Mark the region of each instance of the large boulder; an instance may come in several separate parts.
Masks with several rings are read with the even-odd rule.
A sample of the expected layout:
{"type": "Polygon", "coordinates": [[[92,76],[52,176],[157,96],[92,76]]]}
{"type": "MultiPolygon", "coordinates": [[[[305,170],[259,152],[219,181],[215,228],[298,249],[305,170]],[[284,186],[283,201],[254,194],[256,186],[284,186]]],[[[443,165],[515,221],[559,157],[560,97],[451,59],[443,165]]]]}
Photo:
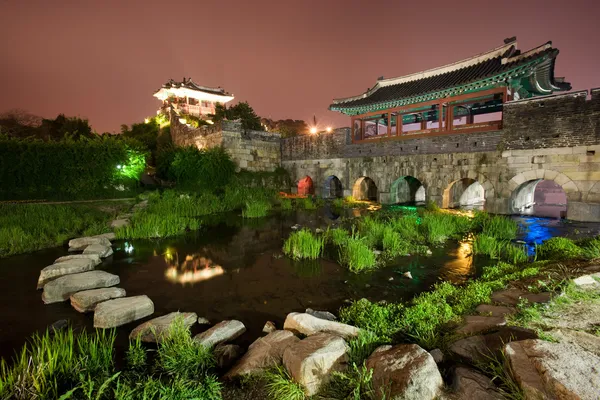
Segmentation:
{"type": "Polygon", "coordinates": [[[319,318],[309,314],[293,312],[293,313],[288,314],[284,323],[284,329],[289,330],[297,334],[302,334],[308,336],[323,332],[332,333],[346,338],[358,336],[360,329],[353,326],[337,322],[319,318]]]}
{"type": "Polygon", "coordinates": [[[247,352],[233,368],[226,374],[225,378],[231,378],[258,373],[275,366],[281,365],[285,349],[301,340],[291,332],[284,330],[278,330],[270,333],[267,336],[259,338],[250,345],[247,352]]]}
{"type": "Polygon", "coordinates": [[[75,259],[90,259],[95,265],[96,266],[100,264],[101,260],[99,256],[95,254],[71,254],[69,255],[60,257],[56,259],[54,263],[58,263],[75,259]]]}
{"type": "Polygon", "coordinates": [[[472,369],[461,367],[457,367],[454,371],[453,384],[453,388],[459,399],[488,400],[502,400],[506,398],[501,395],[496,387],[488,377],[472,369]]]}
{"type": "Polygon", "coordinates": [[[72,239],[69,242],[69,251],[81,251],[90,245],[97,244],[105,246],[111,246],[110,240],[106,237],[102,235],[96,236],[84,237],[72,239]]]}
{"type": "Polygon", "coordinates": [[[413,344],[403,344],[394,346],[379,346],[366,361],[366,367],[373,370],[372,380],[375,393],[384,395],[387,400],[401,399],[415,399],[432,400],[440,395],[443,385],[442,377],[432,356],[426,351],[417,345],[413,344]]]}
{"type": "Polygon", "coordinates": [[[600,357],[586,351],[575,345],[564,343],[553,343],[540,340],[513,341],[505,346],[505,353],[507,362],[513,373],[515,379],[523,391],[526,399],[579,399],[586,400],[598,399],[600,392],[600,357]]]}
{"type": "Polygon", "coordinates": [[[109,244],[108,246],[100,244],[91,244],[84,249],[83,252],[84,255],[92,254],[97,255],[102,258],[110,257],[113,253],[112,247],[109,244]]]}
{"type": "Polygon", "coordinates": [[[43,288],[46,283],[61,276],[90,271],[94,269],[96,265],[93,260],[85,258],[80,258],[78,259],[73,259],[53,264],[42,269],[39,276],[37,286],[38,289],[43,288]]]}
{"type": "Polygon", "coordinates": [[[206,331],[199,334],[194,337],[195,341],[200,344],[211,348],[219,344],[227,342],[235,339],[241,335],[246,331],[246,328],[242,322],[235,320],[226,320],[217,324],[206,331]]]}
{"type": "Polygon", "coordinates": [[[76,293],[70,296],[71,306],[81,313],[90,312],[94,310],[97,304],[111,299],[125,297],[126,293],[125,289],[112,287],[110,288],[103,288],[87,290],[76,293]]]}
{"type": "Polygon", "coordinates": [[[86,272],[62,276],[45,284],[42,299],[46,304],[65,301],[69,299],[71,295],[81,291],[99,288],[104,288],[116,285],[120,282],[119,276],[103,271],[95,270],[86,272]]]}
{"type": "Polygon", "coordinates": [[[141,341],[148,342],[158,342],[168,334],[172,325],[177,319],[181,319],[183,326],[190,327],[196,323],[197,319],[197,314],[192,312],[171,312],[169,314],[155,318],[145,322],[133,329],[129,336],[133,340],[139,337],[141,341]]]}
{"type": "Polygon", "coordinates": [[[307,396],[315,395],[319,390],[331,380],[334,371],[341,371],[347,368],[348,354],[347,356],[348,347],[346,343],[340,336],[327,333],[318,333],[292,344],[286,348],[283,354],[283,363],[286,368],[295,382],[301,384],[307,396]]]}
{"type": "Polygon", "coordinates": [[[552,337],[562,343],[568,343],[577,345],[587,351],[600,357],[600,336],[593,335],[585,332],[567,329],[557,329],[549,332],[552,337]]]}
{"type": "Polygon", "coordinates": [[[140,319],[150,315],[154,312],[154,303],[145,295],[128,297],[109,300],[98,304],[94,313],[94,328],[111,328],[120,326],[140,319]]]}

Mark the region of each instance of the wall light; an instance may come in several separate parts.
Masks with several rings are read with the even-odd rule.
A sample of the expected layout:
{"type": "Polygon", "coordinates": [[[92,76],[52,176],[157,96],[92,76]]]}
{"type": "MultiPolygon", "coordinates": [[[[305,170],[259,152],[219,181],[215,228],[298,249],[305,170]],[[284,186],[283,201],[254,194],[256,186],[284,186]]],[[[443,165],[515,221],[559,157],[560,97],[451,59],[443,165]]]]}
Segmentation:
{"type": "Polygon", "coordinates": [[[331,127],[327,127],[326,130],[327,133],[331,133],[332,132],[332,128],[331,127]]]}
{"type": "Polygon", "coordinates": [[[310,134],[316,134],[317,132],[317,128],[315,127],[311,127],[310,130],[310,134]]]}

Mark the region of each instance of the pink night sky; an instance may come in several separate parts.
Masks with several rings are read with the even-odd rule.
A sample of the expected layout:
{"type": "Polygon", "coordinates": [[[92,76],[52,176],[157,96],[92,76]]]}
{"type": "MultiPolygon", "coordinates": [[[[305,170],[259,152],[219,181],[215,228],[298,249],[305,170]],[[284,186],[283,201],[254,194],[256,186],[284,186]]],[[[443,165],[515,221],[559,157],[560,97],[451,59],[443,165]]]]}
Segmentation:
{"type": "Polygon", "coordinates": [[[332,99],[361,93],[374,84],[378,76],[400,76],[459,60],[501,45],[505,37],[517,36],[520,49],[525,50],[551,40],[560,51],[557,61],[556,76],[565,76],[575,90],[600,86],[600,1],[481,1],[441,2],[327,0],[279,1],[241,0],[216,1],[92,0],[0,0],[0,112],[19,108],[44,117],[54,117],[60,113],[88,118],[96,132],[118,131],[121,124],[131,124],[155,113],[160,103],[151,94],[170,78],[192,77],[198,84],[223,87],[241,101],[248,101],[259,115],[276,119],[292,118],[310,121],[315,114],[320,125],[344,126],[349,124],[348,117],[326,110],[332,99]]]}

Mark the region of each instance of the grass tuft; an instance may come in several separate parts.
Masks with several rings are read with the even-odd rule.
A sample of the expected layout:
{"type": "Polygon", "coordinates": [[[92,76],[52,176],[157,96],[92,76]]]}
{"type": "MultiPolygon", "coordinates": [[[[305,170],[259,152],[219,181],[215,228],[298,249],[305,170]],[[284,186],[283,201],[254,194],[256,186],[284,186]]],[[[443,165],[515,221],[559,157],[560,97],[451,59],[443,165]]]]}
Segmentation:
{"type": "Polygon", "coordinates": [[[291,377],[285,368],[279,366],[265,374],[266,384],[267,391],[271,399],[284,400],[303,400],[307,398],[301,385],[293,381],[291,377]]]}
{"type": "Polygon", "coordinates": [[[307,229],[303,229],[297,232],[293,232],[285,242],[283,248],[283,253],[294,259],[318,259],[322,253],[324,244],[324,240],[323,236],[317,236],[307,229]]]}

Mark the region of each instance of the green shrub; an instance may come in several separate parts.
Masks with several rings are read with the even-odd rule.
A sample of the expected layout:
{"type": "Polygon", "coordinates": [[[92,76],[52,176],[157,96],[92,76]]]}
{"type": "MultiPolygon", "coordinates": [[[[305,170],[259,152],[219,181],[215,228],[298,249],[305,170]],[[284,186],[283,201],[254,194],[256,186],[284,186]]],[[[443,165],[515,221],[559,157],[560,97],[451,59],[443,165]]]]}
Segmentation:
{"type": "Polygon", "coordinates": [[[280,200],[280,204],[281,210],[283,210],[288,211],[293,209],[293,207],[292,200],[288,198],[283,198],[280,200]]]}
{"type": "Polygon", "coordinates": [[[172,156],[172,160],[168,169],[167,175],[169,179],[175,181],[180,187],[197,188],[210,191],[222,188],[230,182],[234,175],[236,166],[226,151],[220,147],[216,147],[200,150],[192,145],[188,147],[177,148],[172,156]]]}
{"type": "Polygon", "coordinates": [[[583,255],[583,251],[573,240],[562,237],[553,237],[546,241],[536,248],[536,255],[538,259],[564,260],[565,259],[578,258],[583,255]]]}
{"type": "Polygon", "coordinates": [[[133,370],[138,371],[143,369],[146,367],[147,359],[147,354],[146,350],[143,346],[141,340],[141,336],[139,336],[135,339],[130,341],[128,351],[127,349],[126,358],[128,366],[133,370]]]}
{"type": "Polygon", "coordinates": [[[255,218],[264,217],[268,215],[268,213],[271,209],[271,205],[268,201],[262,200],[254,200],[246,203],[246,205],[242,212],[242,216],[245,218],[255,218]]]}
{"type": "Polygon", "coordinates": [[[345,244],[349,238],[350,236],[349,232],[347,230],[338,227],[327,231],[327,236],[332,243],[337,246],[341,246],[345,244]]]}
{"type": "Polygon", "coordinates": [[[369,330],[362,329],[357,336],[350,339],[347,342],[349,350],[348,349],[349,362],[360,365],[371,355],[376,348],[385,343],[385,341],[375,333],[369,330]]]}
{"type": "Polygon", "coordinates": [[[342,264],[348,267],[351,272],[359,272],[371,269],[376,266],[376,258],[374,253],[365,242],[364,238],[357,238],[355,235],[347,239],[345,243],[340,249],[340,259],[342,264]]]}
{"type": "Polygon", "coordinates": [[[303,229],[297,232],[293,232],[285,242],[283,248],[283,253],[294,259],[315,259],[319,258],[323,250],[324,242],[324,238],[314,235],[309,229],[303,229]]]}
{"type": "Polygon", "coordinates": [[[359,231],[365,242],[369,247],[377,248],[381,248],[384,234],[384,231],[386,227],[385,223],[382,221],[368,216],[361,219],[359,223],[359,231]]]}
{"type": "Polygon", "coordinates": [[[587,239],[580,242],[578,244],[582,249],[582,254],[584,258],[589,259],[593,259],[600,258],[600,237],[595,237],[597,238],[587,239]]]}
{"type": "Polygon", "coordinates": [[[350,306],[341,308],[339,315],[342,322],[356,326],[360,328],[371,332],[383,341],[390,341],[395,334],[401,329],[402,323],[402,317],[404,309],[403,305],[399,304],[392,304],[382,305],[373,303],[366,299],[361,299],[353,302],[350,306]]]}
{"type": "Polygon", "coordinates": [[[343,198],[337,198],[332,201],[332,203],[333,207],[338,208],[343,208],[345,207],[345,203],[343,198]]]}
{"type": "Polygon", "coordinates": [[[299,200],[299,203],[302,208],[306,210],[313,210],[317,209],[317,205],[316,205],[314,200],[310,197],[306,197],[299,200]]]}
{"type": "Polygon", "coordinates": [[[350,368],[343,372],[334,372],[331,382],[325,392],[326,398],[362,400],[386,400],[385,394],[376,392],[373,387],[373,370],[368,368],[364,364],[351,363],[350,368]]]}
{"type": "Polygon", "coordinates": [[[307,398],[304,393],[303,387],[299,384],[293,381],[287,370],[283,367],[278,366],[272,370],[265,373],[264,377],[266,381],[266,388],[270,399],[285,400],[303,400],[307,398]]]}

